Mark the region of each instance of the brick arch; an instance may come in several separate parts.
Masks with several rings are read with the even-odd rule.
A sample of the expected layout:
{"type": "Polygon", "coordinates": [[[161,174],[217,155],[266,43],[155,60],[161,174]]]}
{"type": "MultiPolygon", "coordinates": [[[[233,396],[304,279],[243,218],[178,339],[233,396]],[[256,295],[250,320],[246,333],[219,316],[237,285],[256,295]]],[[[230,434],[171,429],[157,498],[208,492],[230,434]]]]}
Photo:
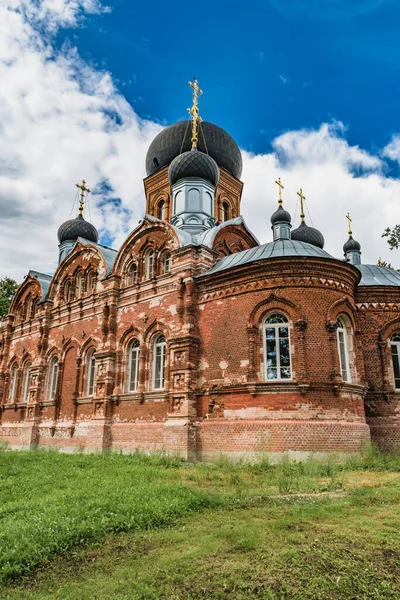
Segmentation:
{"type": "Polygon", "coordinates": [[[78,355],[78,358],[82,359],[83,358],[87,355],[88,351],[93,347],[97,350],[98,342],[96,339],[91,336],[89,336],[85,341],[80,348],[78,355]]]}
{"type": "Polygon", "coordinates": [[[78,353],[80,346],[79,342],[74,338],[69,338],[64,342],[59,355],[62,361],[64,361],[66,355],[69,349],[72,347],[76,348],[77,352],[78,353]]]}
{"type": "Polygon", "coordinates": [[[349,319],[351,323],[353,330],[356,330],[355,308],[345,296],[332,304],[329,308],[327,314],[327,322],[335,322],[340,314],[345,314],[349,319]]]}
{"type": "Polygon", "coordinates": [[[154,319],[147,328],[143,334],[143,338],[145,343],[152,343],[156,334],[163,334],[167,340],[169,333],[168,327],[158,320],[154,319]]]}
{"type": "Polygon", "coordinates": [[[258,327],[265,315],[272,311],[282,311],[288,315],[290,319],[294,321],[299,318],[298,307],[292,302],[282,297],[276,296],[273,292],[267,298],[260,302],[255,306],[250,314],[248,324],[248,328],[258,327]]]}
{"type": "Polygon", "coordinates": [[[138,328],[132,325],[126,329],[122,334],[119,341],[119,348],[125,350],[133,338],[139,339],[138,340],[141,345],[143,342],[143,337],[138,328]]]}

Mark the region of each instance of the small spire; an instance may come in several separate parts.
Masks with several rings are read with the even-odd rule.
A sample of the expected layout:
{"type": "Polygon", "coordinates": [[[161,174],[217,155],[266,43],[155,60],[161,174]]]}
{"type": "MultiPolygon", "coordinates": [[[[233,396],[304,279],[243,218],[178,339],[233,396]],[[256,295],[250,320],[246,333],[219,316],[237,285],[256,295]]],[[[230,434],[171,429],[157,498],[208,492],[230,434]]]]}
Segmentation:
{"type": "Polygon", "coordinates": [[[306,200],[306,198],[303,194],[302,188],[300,188],[300,191],[296,193],[298,195],[300,199],[301,211],[300,215],[301,219],[301,222],[304,222],[305,220],[304,207],[304,200],[306,200]]]}
{"type": "Polygon", "coordinates": [[[75,186],[79,189],[80,189],[79,212],[79,216],[83,216],[85,192],[90,193],[91,191],[90,189],[86,187],[86,180],[83,179],[81,184],[76,183],[75,186]]]}
{"type": "Polygon", "coordinates": [[[204,94],[200,88],[199,88],[197,79],[193,77],[193,82],[188,82],[193,89],[193,103],[192,108],[187,109],[192,118],[192,136],[191,140],[192,144],[192,150],[197,150],[199,125],[202,121],[202,119],[199,115],[198,100],[198,95],[204,94]]]}
{"type": "Polygon", "coordinates": [[[284,189],[284,187],[281,181],[280,176],[275,182],[278,186],[278,202],[279,206],[282,206],[282,201],[283,203],[282,196],[282,189],[284,189]]]}
{"type": "Polygon", "coordinates": [[[349,211],[346,216],[346,217],[348,221],[348,231],[349,237],[352,237],[352,233],[351,224],[352,220],[350,216],[350,215],[349,211]]]}
{"type": "Polygon", "coordinates": [[[386,262],[385,264],[384,261],[383,262],[382,257],[379,257],[377,265],[381,267],[382,267],[386,266],[386,262]]]}

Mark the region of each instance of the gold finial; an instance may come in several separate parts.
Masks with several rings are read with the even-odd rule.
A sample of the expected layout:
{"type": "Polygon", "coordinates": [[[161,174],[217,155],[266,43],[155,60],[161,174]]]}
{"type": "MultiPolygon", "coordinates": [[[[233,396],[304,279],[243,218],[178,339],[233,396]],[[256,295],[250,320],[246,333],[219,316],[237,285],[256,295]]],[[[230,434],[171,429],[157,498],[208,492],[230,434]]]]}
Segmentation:
{"type": "Polygon", "coordinates": [[[348,221],[348,233],[351,238],[352,235],[351,224],[352,220],[350,216],[350,215],[349,211],[346,216],[346,217],[348,221]]]}
{"type": "Polygon", "coordinates": [[[383,261],[382,260],[381,256],[380,258],[379,256],[378,262],[378,266],[382,267],[385,266],[383,261]]]}
{"type": "Polygon", "coordinates": [[[75,184],[77,188],[81,190],[80,194],[79,207],[79,215],[81,216],[83,215],[84,203],[84,198],[85,192],[89,193],[92,191],[86,187],[86,181],[83,179],[81,184],[75,184]]]}
{"type": "Polygon", "coordinates": [[[300,188],[300,191],[296,193],[300,198],[301,209],[300,218],[301,216],[301,221],[304,222],[305,215],[304,212],[304,200],[306,200],[306,198],[303,194],[302,188],[300,188]]]}
{"type": "Polygon", "coordinates": [[[278,201],[279,205],[282,205],[283,200],[282,199],[282,189],[284,189],[284,187],[281,181],[280,176],[275,182],[278,186],[278,192],[279,196],[278,197],[278,201]]]}
{"type": "Polygon", "coordinates": [[[192,117],[192,136],[191,140],[192,144],[192,149],[196,149],[198,142],[198,133],[199,125],[202,121],[202,119],[199,115],[198,100],[198,95],[204,94],[200,88],[199,88],[197,79],[195,77],[192,82],[188,82],[193,89],[193,103],[192,108],[187,108],[188,112],[192,117]]]}

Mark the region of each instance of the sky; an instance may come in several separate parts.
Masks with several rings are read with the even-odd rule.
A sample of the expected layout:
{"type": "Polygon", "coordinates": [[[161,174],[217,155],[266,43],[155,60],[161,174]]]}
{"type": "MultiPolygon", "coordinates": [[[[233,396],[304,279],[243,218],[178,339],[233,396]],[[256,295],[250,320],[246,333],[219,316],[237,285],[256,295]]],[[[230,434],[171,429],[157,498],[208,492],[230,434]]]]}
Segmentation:
{"type": "Polygon", "coordinates": [[[284,185],[284,205],[292,214],[294,226],[298,226],[299,212],[296,193],[301,186],[307,198],[307,222],[323,231],[327,252],[342,259],[342,246],[347,238],[346,212],[352,213],[354,237],[362,244],[362,262],[375,264],[380,256],[400,269],[400,254],[391,251],[381,235],[385,228],[400,222],[400,128],[398,102],[400,87],[400,37],[398,33],[400,5],[394,0],[251,0],[244,6],[235,0],[205,0],[197,5],[176,0],[172,3],[119,0],[0,0],[0,277],[10,276],[20,281],[30,268],[51,274],[58,261],[57,226],[76,213],[76,183],[84,177],[92,191],[86,217],[97,226],[102,242],[118,248],[144,215],[145,201],[143,187],[145,151],[160,129],[186,117],[192,96],[187,81],[196,76],[204,92],[200,102],[200,115],[228,130],[242,149],[244,164],[242,214],[262,244],[272,239],[269,217],[276,208],[276,178],[280,176],[284,185]]]}

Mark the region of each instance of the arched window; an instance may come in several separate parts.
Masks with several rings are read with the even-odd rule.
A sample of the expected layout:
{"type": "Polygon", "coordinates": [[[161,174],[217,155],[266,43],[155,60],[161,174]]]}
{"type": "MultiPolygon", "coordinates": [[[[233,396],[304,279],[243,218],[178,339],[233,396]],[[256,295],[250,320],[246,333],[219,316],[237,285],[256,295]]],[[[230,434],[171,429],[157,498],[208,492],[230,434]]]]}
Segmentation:
{"type": "Polygon", "coordinates": [[[92,270],[88,272],[87,279],[87,292],[89,293],[93,293],[94,289],[94,273],[92,270]]]}
{"type": "Polygon", "coordinates": [[[31,314],[31,318],[34,318],[36,314],[38,302],[38,300],[37,298],[33,300],[32,305],[31,314]]]}
{"type": "Polygon", "coordinates": [[[30,381],[30,375],[31,363],[27,362],[24,369],[23,388],[23,401],[26,402],[28,398],[29,385],[30,381]]]}
{"type": "Polygon", "coordinates": [[[134,340],[129,346],[128,361],[128,377],[129,375],[128,384],[128,392],[134,392],[137,390],[138,384],[139,364],[140,352],[139,344],[138,340],[134,340]]]}
{"type": "Polygon", "coordinates": [[[164,254],[162,260],[162,270],[163,274],[168,274],[170,271],[171,256],[169,252],[168,252],[164,254]]]}
{"type": "Polygon", "coordinates": [[[79,272],[76,278],[76,297],[79,298],[83,295],[83,274],[79,272]]]}
{"type": "Polygon", "coordinates": [[[224,201],[222,204],[222,221],[224,222],[230,219],[230,207],[228,203],[229,202],[224,201]]]}
{"type": "Polygon", "coordinates": [[[27,303],[26,312],[26,319],[29,320],[31,319],[32,307],[32,298],[29,296],[27,303]]]}
{"type": "Polygon", "coordinates": [[[289,326],[287,317],[283,314],[275,313],[267,317],[264,324],[265,354],[265,371],[267,380],[287,380],[292,378],[291,368],[289,326]]]}
{"type": "Polygon", "coordinates": [[[341,316],[339,316],[336,322],[337,326],[337,330],[338,350],[340,362],[340,369],[342,377],[344,382],[350,382],[351,378],[349,366],[349,350],[347,330],[345,319],[341,316]]]}
{"type": "Polygon", "coordinates": [[[66,302],[69,302],[71,298],[71,285],[70,281],[66,281],[64,288],[64,298],[66,302]]]}
{"type": "Polygon", "coordinates": [[[145,265],[146,279],[152,279],[154,271],[154,250],[151,249],[146,252],[145,261],[145,265]]]}
{"type": "Polygon", "coordinates": [[[9,393],[9,402],[11,403],[15,402],[16,398],[17,389],[18,371],[18,366],[14,365],[11,372],[11,377],[9,393]]]}
{"type": "Polygon", "coordinates": [[[95,351],[93,348],[89,353],[87,359],[87,396],[93,396],[94,392],[95,369],[95,351]]]}
{"type": "Polygon", "coordinates": [[[394,376],[395,388],[400,390],[400,333],[395,333],[391,338],[390,342],[392,358],[394,376]]]}
{"type": "Polygon", "coordinates": [[[136,284],[137,282],[137,267],[136,263],[134,263],[130,266],[129,273],[129,283],[132,284],[136,284]]]}
{"type": "Polygon", "coordinates": [[[56,392],[57,387],[58,371],[58,358],[53,356],[50,363],[49,376],[48,399],[50,400],[54,399],[56,392]]]}
{"type": "Polygon", "coordinates": [[[153,366],[153,389],[163,389],[165,382],[165,372],[166,350],[166,341],[165,336],[161,335],[156,338],[154,345],[153,366]]]}
{"type": "Polygon", "coordinates": [[[157,218],[161,220],[164,220],[165,216],[165,204],[164,200],[162,200],[158,203],[157,208],[157,218]]]}

